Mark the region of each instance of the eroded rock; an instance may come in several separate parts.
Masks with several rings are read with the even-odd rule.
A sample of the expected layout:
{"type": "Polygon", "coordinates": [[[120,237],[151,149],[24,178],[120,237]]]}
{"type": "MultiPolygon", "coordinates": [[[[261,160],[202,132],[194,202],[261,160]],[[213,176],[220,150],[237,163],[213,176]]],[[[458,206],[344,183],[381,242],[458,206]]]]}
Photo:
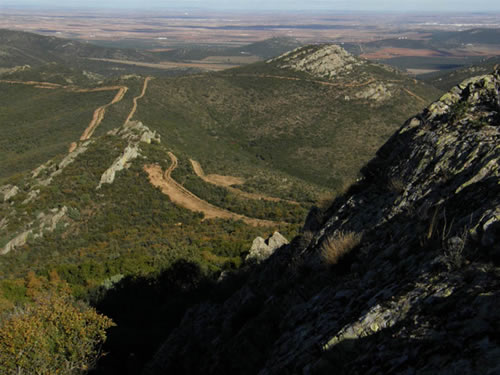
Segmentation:
{"type": "Polygon", "coordinates": [[[250,261],[256,262],[258,263],[263,261],[270,257],[276,249],[280,248],[280,247],[289,243],[287,239],[278,232],[274,232],[274,234],[265,240],[261,237],[255,238],[253,242],[249,253],[245,259],[247,262],[250,261]]]}
{"type": "Polygon", "coordinates": [[[14,185],[5,185],[0,187],[0,198],[2,198],[2,201],[7,201],[12,198],[20,192],[18,191],[20,191],[18,187],[14,185]]]}
{"type": "Polygon", "coordinates": [[[281,68],[285,68],[309,73],[320,78],[332,78],[340,74],[352,71],[354,67],[364,65],[365,61],[348,53],[345,49],[337,45],[324,45],[322,46],[312,46],[300,47],[268,61],[268,63],[276,63],[281,68]]]}
{"type": "Polygon", "coordinates": [[[43,236],[44,231],[48,231],[51,232],[55,230],[59,222],[64,218],[67,213],[67,207],[65,206],[60,209],[56,208],[51,210],[46,214],[42,213],[38,216],[37,222],[31,222],[28,226],[29,228],[19,233],[7,243],[4,247],[0,249],[0,255],[6,254],[18,247],[25,245],[29,237],[38,238],[43,236]]]}

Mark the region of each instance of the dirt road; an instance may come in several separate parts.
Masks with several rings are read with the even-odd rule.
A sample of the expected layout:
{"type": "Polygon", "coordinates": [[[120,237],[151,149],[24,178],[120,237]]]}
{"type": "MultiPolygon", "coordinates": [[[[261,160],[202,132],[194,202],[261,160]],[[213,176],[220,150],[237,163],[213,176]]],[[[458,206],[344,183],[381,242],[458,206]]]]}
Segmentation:
{"type": "MultiPolygon", "coordinates": [[[[99,107],[94,111],[92,119],[89,124],[80,137],[80,141],[84,141],[90,138],[103,119],[105,114],[106,108],[122,100],[129,88],[125,86],[109,86],[93,88],[78,88],[74,86],[66,86],[48,82],[26,81],[0,80],[0,83],[31,85],[43,89],[62,89],[74,92],[92,92],[113,91],[118,90],[112,101],[104,105],[99,107]]],[[[71,142],[68,152],[72,152],[77,146],[77,142],[71,142]]]]}
{"type": "Polygon", "coordinates": [[[27,81],[6,80],[0,80],[0,83],[19,84],[27,85],[31,85],[37,87],[37,88],[52,89],[61,88],[65,88],[67,87],[59,84],[58,84],[47,82],[27,81]]]}
{"type": "MultiPolygon", "coordinates": [[[[257,74],[237,74],[236,76],[246,77],[267,78],[295,81],[301,81],[314,83],[325,86],[342,87],[360,87],[368,85],[376,81],[376,80],[372,78],[367,81],[358,83],[359,82],[349,83],[350,84],[344,83],[338,83],[330,82],[319,80],[305,79],[296,77],[282,76],[277,75],[257,74]]],[[[235,76],[233,75],[226,75],[229,76],[235,76]]]]}
{"type": "MultiPolygon", "coordinates": [[[[112,100],[112,101],[98,108],[94,112],[93,117],[87,128],[84,131],[80,138],[80,141],[84,141],[90,138],[96,129],[102,121],[104,117],[105,112],[108,107],[122,100],[124,96],[128,89],[128,87],[124,86],[119,86],[118,92],[112,100]]],[[[95,91],[104,91],[105,88],[100,88],[98,89],[92,89],[95,91]]],[[[81,92],[91,92],[84,89],[83,88],[81,92]]],[[[111,88],[116,90],[116,87],[111,88]]]]}
{"type": "Polygon", "coordinates": [[[240,185],[244,183],[244,179],[242,178],[230,176],[225,176],[216,174],[212,174],[206,175],[203,170],[199,162],[192,159],[190,159],[191,164],[196,175],[206,182],[216,185],[226,187],[230,187],[233,185],[240,185]]]}
{"type": "Polygon", "coordinates": [[[172,163],[164,173],[159,165],[145,165],[144,168],[148,175],[150,183],[154,186],[159,187],[163,193],[169,196],[173,203],[195,212],[201,212],[205,215],[204,219],[219,218],[235,220],[241,220],[249,225],[258,226],[266,226],[275,227],[281,223],[251,218],[222,209],[211,204],[199,198],[174,180],[171,176],[172,171],[177,167],[177,159],[173,153],[169,152],[172,163]]]}
{"type": "Polygon", "coordinates": [[[193,169],[196,175],[206,182],[215,185],[223,187],[227,189],[231,192],[235,194],[248,199],[261,200],[271,201],[276,202],[281,202],[281,201],[297,205],[299,202],[284,200],[279,198],[267,196],[265,195],[246,192],[239,189],[233,187],[232,185],[240,185],[244,183],[244,179],[242,178],[230,176],[226,176],[215,174],[210,174],[206,175],[203,170],[199,162],[192,159],[190,159],[193,169]]]}
{"type": "Polygon", "coordinates": [[[405,88],[402,89],[411,96],[414,97],[424,103],[428,102],[427,101],[421,97],[417,95],[409,90],[405,88]]]}
{"type": "Polygon", "coordinates": [[[141,94],[138,96],[133,98],[133,106],[131,110],[124,123],[125,124],[131,120],[135,113],[137,109],[137,101],[142,98],[143,98],[146,92],[148,86],[148,82],[153,78],[151,77],[146,77],[144,81],[143,88],[141,94]]]}

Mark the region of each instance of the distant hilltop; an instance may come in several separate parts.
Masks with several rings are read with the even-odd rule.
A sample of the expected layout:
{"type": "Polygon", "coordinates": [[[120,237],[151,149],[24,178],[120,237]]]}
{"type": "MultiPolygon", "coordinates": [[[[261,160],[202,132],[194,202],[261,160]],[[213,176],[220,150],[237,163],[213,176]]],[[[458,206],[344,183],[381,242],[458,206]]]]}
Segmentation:
{"type": "Polygon", "coordinates": [[[366,61],[351,54],[341,47],[337,45],[325,44],[327,45],[310,45],[294,49],[268,61],[268,63],[276,63],[280,68],[291,69],[297,71],[306,72],[314,76],[321,78],[332,78],[343,73],[348,73],[352,71],[354,67],[364,65],[366,61]]]}

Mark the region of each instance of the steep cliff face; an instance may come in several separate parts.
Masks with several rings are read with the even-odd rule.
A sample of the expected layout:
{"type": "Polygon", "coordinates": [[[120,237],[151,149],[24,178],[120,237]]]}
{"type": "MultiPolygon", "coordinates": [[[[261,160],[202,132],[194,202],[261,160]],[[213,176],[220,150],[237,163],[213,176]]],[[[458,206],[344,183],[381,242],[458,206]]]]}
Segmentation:
{"type": "Polygon", "coordinates": [[[475,78],[462,83],[405,124],[379,151],[376,156],[363,170],[363,178],[344,195],[336,200],[322,219],[312,212],[305,226],[303,235],[277,250],[268,260],[250,270],[246,281],[226,300],[206,303],[188,311],[181,325],[166,341],[146,370],[146,374],[172,373],[307,374],[335,373],[340,374],[496,374],[500,372],[500,214],[500,68],[492,74],[475,78]],[[331,251],[347,254],[332,261],[331,251]]]}

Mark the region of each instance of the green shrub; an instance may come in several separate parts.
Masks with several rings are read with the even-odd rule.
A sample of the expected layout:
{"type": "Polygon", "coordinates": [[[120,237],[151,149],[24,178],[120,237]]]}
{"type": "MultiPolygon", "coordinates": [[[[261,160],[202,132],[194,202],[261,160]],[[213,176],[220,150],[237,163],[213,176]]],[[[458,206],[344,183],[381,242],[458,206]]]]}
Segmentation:
{"type": "Polygon", "coordinates": [[[110,319],[97,313],[94,309],[83,303],[75,301],[60,281],[57,287],[53,285],[48,291],[43,287],[43,283],[32,274],[28,284],[28,289],[33,295],[33,302],[14,312],[0,324],[0,374],[80,374],[91,368],[99,357],[101,344],[106,340],[106,329],[114,325],[110,319]]]}

